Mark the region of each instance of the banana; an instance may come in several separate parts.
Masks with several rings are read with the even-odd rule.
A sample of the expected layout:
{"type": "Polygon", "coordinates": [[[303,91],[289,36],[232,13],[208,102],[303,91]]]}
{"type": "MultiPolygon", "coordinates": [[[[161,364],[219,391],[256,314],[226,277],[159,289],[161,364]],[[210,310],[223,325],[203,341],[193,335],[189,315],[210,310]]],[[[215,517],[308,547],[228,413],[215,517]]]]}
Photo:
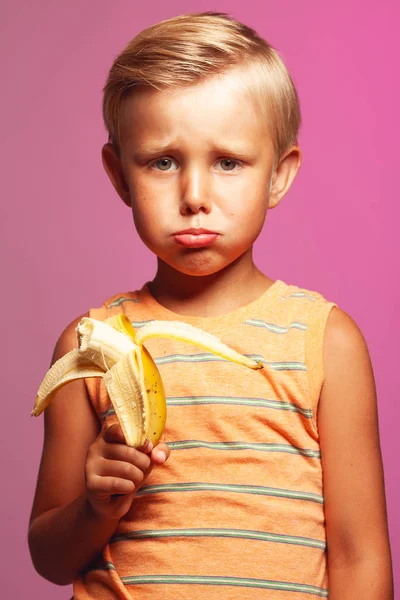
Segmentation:
{"type": "Polygon", "coordinates": [[[76,329],[80,348],[71,351],[53,364],[46,374],[39,388],[32,413],[33,416],[39,416],[49,405],[57,390],[70,381],[88,377],[102,377],[128,446],[141,447],[149,439],[154,445],[160,438],[164,429],[166,418],[166,400],[161,376],[151,356],[143,344],[150,337],[167,337],[191,343],[209,351],[225,359],[253,369],[260,369],[263,365],[233,350],[214,336],[186,323],[175,321],[151,321],[136,332],[127,317],[121,313],[102,322],[88,317],[82,318],[76,329]]]}

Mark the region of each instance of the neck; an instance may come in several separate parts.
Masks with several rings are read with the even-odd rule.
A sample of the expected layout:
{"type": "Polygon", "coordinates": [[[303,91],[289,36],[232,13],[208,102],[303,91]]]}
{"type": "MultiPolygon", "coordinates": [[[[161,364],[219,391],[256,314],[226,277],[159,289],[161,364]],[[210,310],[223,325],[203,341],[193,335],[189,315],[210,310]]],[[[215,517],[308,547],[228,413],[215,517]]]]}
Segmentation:
{"type": "Polygon", "coordinates": [[[273,282],[260,271],[253,262],[252,255],[250,252],[247,256],[243,256],[220,271],[206,276],[192,276],[177,271],[159,259],[156,276],[150,285],[151,292],[158,302],[170,310],[179,314],[195,316],[216,316],[236,309],[251,302],[260,296],[273,282]]]}

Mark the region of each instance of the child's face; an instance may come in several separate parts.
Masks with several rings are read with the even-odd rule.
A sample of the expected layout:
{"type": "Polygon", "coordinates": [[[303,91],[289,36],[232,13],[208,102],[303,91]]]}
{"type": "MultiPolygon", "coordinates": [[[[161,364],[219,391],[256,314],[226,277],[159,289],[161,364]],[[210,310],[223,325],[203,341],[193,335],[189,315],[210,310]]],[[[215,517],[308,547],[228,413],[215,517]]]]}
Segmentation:
{"type": "MultiPolygon", "coordinates": [[[[146,88],[126,99],[121,119],[120,162],[108,146],[103,153],[104,164],[118,192],[125,202],[132,207],[136,228],[142,240],[161,260],[180,272],[190,275],[206,275],[217,272],[241,257],[248,256],[263,226],[268,206],[276,204],[285,191],[283,183],[287,183],[287,173],[282,167],[274,168],[275,155],[272,141],[266,122],[257,111],[252,100],[241,91],[240,72],[232,72],[186,89],[160,91],[146,88]],[[180,233],[192,228],[194,233],[180,233]],[[200,233],[199,228],[211,233],[200,233]]],[[[295,151],[289,159],[293,179],[298,168],[299,154],[295,151]]]]}

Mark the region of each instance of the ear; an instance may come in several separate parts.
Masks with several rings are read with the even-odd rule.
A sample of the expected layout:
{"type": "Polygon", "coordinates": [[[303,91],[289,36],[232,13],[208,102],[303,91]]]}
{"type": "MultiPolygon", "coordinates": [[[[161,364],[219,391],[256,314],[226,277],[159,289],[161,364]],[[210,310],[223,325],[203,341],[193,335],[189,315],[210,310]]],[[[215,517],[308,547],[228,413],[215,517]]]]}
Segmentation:
{"type": "Polygon", "coordinates": [[[290,188],[296,176],[301,164],[301,152],[299,146],[293,146],[286,151],[280,158],[272,176],[271,185],[271,190],[269,196],[269,208],[273,208],[277,206],[282,198],[283,198],[290,188]]]}
{"type": "Polygon", "coordinates": [[[113,144],[109,142],[104,145],[102,149],[102,160],[104,168],[116,191],[126,205],[130,207],[131,203],[129,189],[125,181],[121,160],[113,144]]]}

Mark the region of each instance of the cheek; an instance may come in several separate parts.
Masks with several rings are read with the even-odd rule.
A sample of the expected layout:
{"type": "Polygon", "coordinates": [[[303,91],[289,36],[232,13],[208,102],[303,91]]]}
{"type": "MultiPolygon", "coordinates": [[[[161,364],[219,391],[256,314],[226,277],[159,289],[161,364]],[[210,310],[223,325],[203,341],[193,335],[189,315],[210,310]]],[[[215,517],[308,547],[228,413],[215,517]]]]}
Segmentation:
{"type": "Polygon", "coordinates": [[[134,185],[129,185],[132,204],[132,210],[135,224],[137,227],[145,225],[147,221],[151,221],[154,217],[155,207],[155,202],[153,201],[151,191],[145,186],[138,184],[134,185]]]}
{"type": "Polygon", "coordinates": [[[230,202],[232,203],[228,210],[234,215],[246,216],[251,215],[264,215],[268,206],[269,192],[269,180],[268,173],[263,172],[261,173],[249,173],[248,177],[239,178],[228,194],[230,202]]]}
{"type": "Polygon", "coordinates": [[[146,221],[154,219],[158,221],[163,220],[165,221],[167,216],[171,213],[171,204],[170,195],[167,190],[154,185],[144,183],[140,182],[131,183],[130,187],[130,191],[132,202],[132,208],[135,220],[141,221],[146,221]]]}
{"type": "Polygon", "coordinates": [[[155,230],[160,223],[159,215],[157,213],[154,209],[152,203],[147,200],[149,199],[143,198],[141,202],[133,202],[132,206],[132,210],[134,222],[137,229],[139,233],[149,231],[155,230]]]}
{"type": "Polygon", "coordinates": [[[142,240],[148,245],[160,242],[170,230],[172,221],[170,213],[160,202],[150,195],[143,195],[133,199],[132,206],[132,210],[134,222],[137,231],[142,240]]]}
{"type": "Polygon", "coordinates": [[[230,208],[230,215],[236,220],[245,224],[251,228],[258,227],[259,220],[264,220],[265,218],[268,206],[268,194],[266,193],[256,195],[247,193],[242,196],[242,197],[240,202],[235,206],[230,208]]]}

